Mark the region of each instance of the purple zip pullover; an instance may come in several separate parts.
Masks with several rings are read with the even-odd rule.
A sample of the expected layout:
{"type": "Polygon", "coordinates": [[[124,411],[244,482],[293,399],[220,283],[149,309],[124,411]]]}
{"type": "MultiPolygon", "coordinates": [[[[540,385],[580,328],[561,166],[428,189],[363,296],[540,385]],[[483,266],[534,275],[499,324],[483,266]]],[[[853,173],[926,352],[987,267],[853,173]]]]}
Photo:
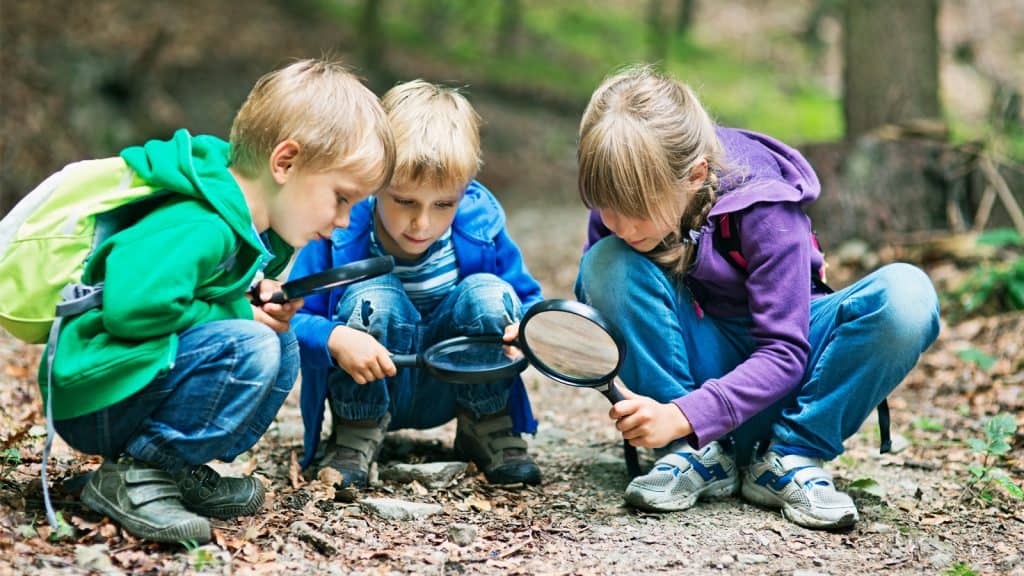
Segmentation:
{"type": "MultiPolygon", "coordinates": [[[[819,271],[824,260],[811,241],[811,225],[801,206],[817,198],[821,186],[810,165],[797,151],[769,137],[748,131],[721,127],[716,131],[725,149],[729,173],[722,180],[718,200],[709,215],[709,223],[702,227],[695,264],[684,279],[698,308],[715,317],[751,316],[751,334],[756,346],[751,356],[720,378],[706,380],[699,389],[673,401],[690,421],[698,448],[718,439],[795,389],[802,379],[808,356],[809,306],[813,295],[809,274],[819,271]],[[712,238],[719,215],[728,213],[741,219],[741,252],[748,262],[746,275],[736,269],[713,248],[712,238]]],[[[612,234],[595,210],[591,212],[587,248],[603,237],[612,234]]]]}

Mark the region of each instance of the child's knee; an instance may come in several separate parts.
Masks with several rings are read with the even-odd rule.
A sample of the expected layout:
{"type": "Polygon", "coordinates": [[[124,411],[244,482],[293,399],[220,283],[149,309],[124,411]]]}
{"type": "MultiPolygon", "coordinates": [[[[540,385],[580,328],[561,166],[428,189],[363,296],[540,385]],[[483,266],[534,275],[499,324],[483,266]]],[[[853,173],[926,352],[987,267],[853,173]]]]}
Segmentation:
{"type": "Polygon", "coordinates": [[[660,284],[668,282],[656,265],[645,256],[632,249],[623,241],[615,237],[609,237],[597,242],[585,255],[580,264],[580,281],[577,287],[577,296],[601,310],[611,310],[621,305],[628,304],[632,298],[630,291],[638,286],[642,292],[651,293],[661,289],[652,285],[647,285],[648,279],[653,279],[660,284]]]}
{"type": "Polygon", "coordinates": [[[514,289],[507,282],[492,274],[480,273],[468,276],[461,281],[458,287],[459,293],[454,306],[454,313],[457,324],[481,323],[499,328],[518,321],[521,316],[521,303],[514,289]]]}
{"type": "Polygon", "coordinates": [[[373,332],[394,323],[414,323],[418,314],[399,281],[394,275],[386,275],[362,283],[348,290],[338,308],[337,319],[356,329],[373,332]]]}
{"type": "Polygon", "coordinates": [[[937,337],[939,329],[939,306],[937,293],[929,277],[921,269],[909,264],[897,263],[888,265],[879,270],[884,283],[886,294],[886,334],[882,335],[890,343],[905,342],[911,344],[923,341],[926,347],[937,337]]]}

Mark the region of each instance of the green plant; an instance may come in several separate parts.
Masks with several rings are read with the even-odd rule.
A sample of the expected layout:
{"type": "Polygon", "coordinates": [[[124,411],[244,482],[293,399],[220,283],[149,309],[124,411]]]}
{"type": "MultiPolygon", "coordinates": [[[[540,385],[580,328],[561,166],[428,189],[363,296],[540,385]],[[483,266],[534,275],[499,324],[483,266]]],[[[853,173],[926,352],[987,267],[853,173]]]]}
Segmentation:
{"type": "MultiPolygon", "coordinates": [[[[951,291],[949,296],[952,316],[956,318],[979,314],[990,314],[1013,310],[1024,310],[1024,256],[1018,256],[980,264],[961,284],[951,291]]],[[[977,243],[1001,249],[1016,247],[1024,246],[1024,240],[1015,230],[1003,228],[986,231],[977,238],[977,243]]]]}
{"type": "Polygon", "coordinates": [[[966,443],[974,453],[982,455],[982,463],[968,466],[970,475],[961,498],[976,498],[988,503],[995,499],[997,493],[992,489],[998,485],[1009,496],[1018,499],[1024,498],[1024,490],[1009,477],[1004,470],[998,468],[999,461],[1011,448],[1010,442],[1016,431],[1016,423],[1012,415],[1007,413],[1001,413],[985,420],[983,427],[985,438],[967,438],[966,443]]]}
{"type": "Polygon", "coordinates": [[[957,356],[962,360],[968,363],[977,365],[983,371],[987,372],[992,368],[996,361],[996,359],[974,347],[968,347],[957,352],[957,356]]]}
{"type": "Polygon", "coordinates": [[[941,431],[945,428],[942,423],[934,419],[925,416],[921,416],[913,421],[913,427],[918,430],[935,432],[937,431],[941,431]]]}
{"type": "Polygon", "coordinates": [[[957,562],[943,573],[947,576],[977,576],[977,574],[967,563],[957,562]]]}
{"type": "Polygon", "coordinates": [[[0,452],[0,480],[5,482],[9,480],[9,476],[13,472],[15,468],[21,464],[21,458],[20,451],[16,448],[8,448],[0,452]]]}
{"type": "Polygon", "coordinates": [[[56,541],[70,539],[75,536],[75,530],[73,526],[64,519],[62,512],[56,511],[57,529],[50,533],[49,538],[52,541],[56,541]]]}
{"type": "Polygon", "coordinates": [[[198,543],[193,540],[181,541],[181,543],[191,557],[191,564],[194,570],[201,571],[208,566],[213,566],[218,565],[219,561],[208,548],[201,547],[198,543]]]}

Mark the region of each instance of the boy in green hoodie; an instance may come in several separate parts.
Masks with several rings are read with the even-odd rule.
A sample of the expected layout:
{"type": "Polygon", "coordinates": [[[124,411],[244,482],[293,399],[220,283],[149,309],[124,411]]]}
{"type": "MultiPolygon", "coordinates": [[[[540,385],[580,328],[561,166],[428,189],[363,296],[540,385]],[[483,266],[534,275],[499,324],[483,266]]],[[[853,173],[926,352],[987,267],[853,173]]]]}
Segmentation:
{"type": "MultiPolygon", "coordinates": [[[[261,77],[233,121],[229,142],[180,130],[168,141],[152,141],[119,154],[138,180],[169,192],[157,208],[100,244],[85,266],[82,283],[103,285],[102,306],[68,319],[62,327],[52,369],[54,429],[78,451],[105,457],[81,493],[83,502],[143,539],[169,542],[210,540],[209,517],[226,518],[254,513],[264,502],[264,489],[259,479],[221,477],[205,463],[215,459],[229,461],[254,445],[270,424],[297,378],[299,349],[289,323],[302,301],[256,306],[246,296],[258,273],[270,279],[284,271],[294,251],[312,240],[328,238],[335,227],[347,228],[350,207],[389,182],[394,164],[394,141],[378,99],[341,64],[322,60],[302,60],[261,77]]],[[[280,283],[264,279],[258,286],[263,300],[268,300],[280,283]]],[[[48,381],[45,360],[40,368],[40,383],[48,381]]]]}

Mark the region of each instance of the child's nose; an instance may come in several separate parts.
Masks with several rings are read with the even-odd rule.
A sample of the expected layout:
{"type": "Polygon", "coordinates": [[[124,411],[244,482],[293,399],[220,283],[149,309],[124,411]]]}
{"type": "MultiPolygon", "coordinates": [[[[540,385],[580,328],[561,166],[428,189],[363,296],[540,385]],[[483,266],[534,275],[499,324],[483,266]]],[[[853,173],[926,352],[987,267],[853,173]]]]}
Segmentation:
{"type": "Polygon", "coordinates": [[[339,209],[333,221],[333,225],[338,228],[347,228],[349,221],[350,211],[347,207],[343,209],[339,209]]]}

